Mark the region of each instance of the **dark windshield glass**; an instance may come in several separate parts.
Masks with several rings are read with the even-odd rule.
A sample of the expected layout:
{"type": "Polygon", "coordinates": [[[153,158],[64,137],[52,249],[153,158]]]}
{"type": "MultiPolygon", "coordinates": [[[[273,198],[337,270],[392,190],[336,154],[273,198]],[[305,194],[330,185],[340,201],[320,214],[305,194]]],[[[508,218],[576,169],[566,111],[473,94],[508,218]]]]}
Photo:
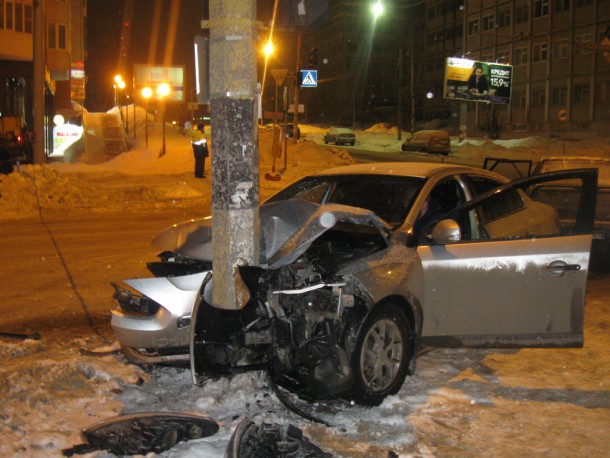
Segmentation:
{"type": "Polygon", "coordinates": [[[415,197],[425,181],[420,178],[378,175],[338,175],[331,176],[308,177],[292,185],[270,198],[267,202],[272,202],[290,199],[298,199],[320,204],[327,203],[334,203],[363,208],[373,211],[381,218],[392,226],[397,227],[403,223],[415,197]]]}

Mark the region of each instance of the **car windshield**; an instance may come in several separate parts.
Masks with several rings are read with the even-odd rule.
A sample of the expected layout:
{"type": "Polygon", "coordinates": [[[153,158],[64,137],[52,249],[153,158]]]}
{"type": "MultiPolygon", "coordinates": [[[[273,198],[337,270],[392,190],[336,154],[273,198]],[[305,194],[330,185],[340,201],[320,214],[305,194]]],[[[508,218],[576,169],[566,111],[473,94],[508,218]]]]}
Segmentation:
{"type": "Polygon", "coordinates": [[[313,203],[324,204],[332,203],[364,208],[372,211],[383,220],[395,228],[401,226],[415,198],[425,181],[421,178],[377,175],[338,175],[336,176],[321,176],[307,177],[297,182],[270,198],[266,202],[275,202],[290,199],[298,199],[313,203]]]}

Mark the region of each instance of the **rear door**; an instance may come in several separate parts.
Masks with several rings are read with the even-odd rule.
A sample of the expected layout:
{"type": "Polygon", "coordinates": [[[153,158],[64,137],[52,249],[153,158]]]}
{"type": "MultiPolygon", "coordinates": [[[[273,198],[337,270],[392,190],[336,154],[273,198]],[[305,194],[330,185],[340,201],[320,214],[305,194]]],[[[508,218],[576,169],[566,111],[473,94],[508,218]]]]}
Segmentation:
{"type": "MultiPolygon", "coordinates": [[[[597,174],[596,170],[581,170],[538,175],[505,185],[475,198],[449,215],[454,221],[467,221],[465,215],[474,213],[477,230],[472,231],[472,239],[446,245],[422,244],[418,248],[424,274],[422,343],[426,345],[453,346],[582,346],[585,293],[594,214],[597,174]],[[557,212],[552,206],[532,198],[546,187],[552,186],[570,184],[579,189],[575,220],[570,227],[560,226],[557,212]]],[[[473,183],[472,194],[477,195],[473,183]]]]}

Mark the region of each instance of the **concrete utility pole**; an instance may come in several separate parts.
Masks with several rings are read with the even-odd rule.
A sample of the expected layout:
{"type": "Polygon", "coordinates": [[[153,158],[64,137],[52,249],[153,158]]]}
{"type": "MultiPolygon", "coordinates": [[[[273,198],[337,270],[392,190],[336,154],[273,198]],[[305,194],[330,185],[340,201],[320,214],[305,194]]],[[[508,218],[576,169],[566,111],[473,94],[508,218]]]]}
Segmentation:
{"type": "Polygon", "coordinates": [[[214,288],[213,301],[215,306],[228,310],[237,309],[239,293],[233,280],[233,271],[241,264],[260,264],[259,173],[259,157],[258,144],[255,33],[256,0],[209,0],[210,20],[206,27],[210,29],[210,94],[212,137],[212,231],[214,288]]]}

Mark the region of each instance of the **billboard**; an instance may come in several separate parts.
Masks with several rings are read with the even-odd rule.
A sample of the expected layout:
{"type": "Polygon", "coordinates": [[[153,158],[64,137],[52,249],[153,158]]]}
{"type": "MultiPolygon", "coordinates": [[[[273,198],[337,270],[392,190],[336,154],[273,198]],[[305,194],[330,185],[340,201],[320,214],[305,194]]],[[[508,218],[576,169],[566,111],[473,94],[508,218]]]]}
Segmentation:
{"type": "Polygon", "coordinates": [[[181,66],[154,66],[139,64],[134,64],[134,91],[137,96],[140,96],[142,89],[149,86],[153,91],[152,100],[159,100],[163,99],[169,102],[184,102],[184,68],[181,66]],[[170,92],[166,97],[162,97],[157,93],[156,88],[161,84],[168,84],[170,87],[170,92]]]}
{"type": "Polygon", "coordinates": [[[444,93],[444,98],[455,99],[489,103],[510,104],[512,73],[513,69],[511,65],[475,61],[461,58],[450,57],[446,59],[444,93]]]}

